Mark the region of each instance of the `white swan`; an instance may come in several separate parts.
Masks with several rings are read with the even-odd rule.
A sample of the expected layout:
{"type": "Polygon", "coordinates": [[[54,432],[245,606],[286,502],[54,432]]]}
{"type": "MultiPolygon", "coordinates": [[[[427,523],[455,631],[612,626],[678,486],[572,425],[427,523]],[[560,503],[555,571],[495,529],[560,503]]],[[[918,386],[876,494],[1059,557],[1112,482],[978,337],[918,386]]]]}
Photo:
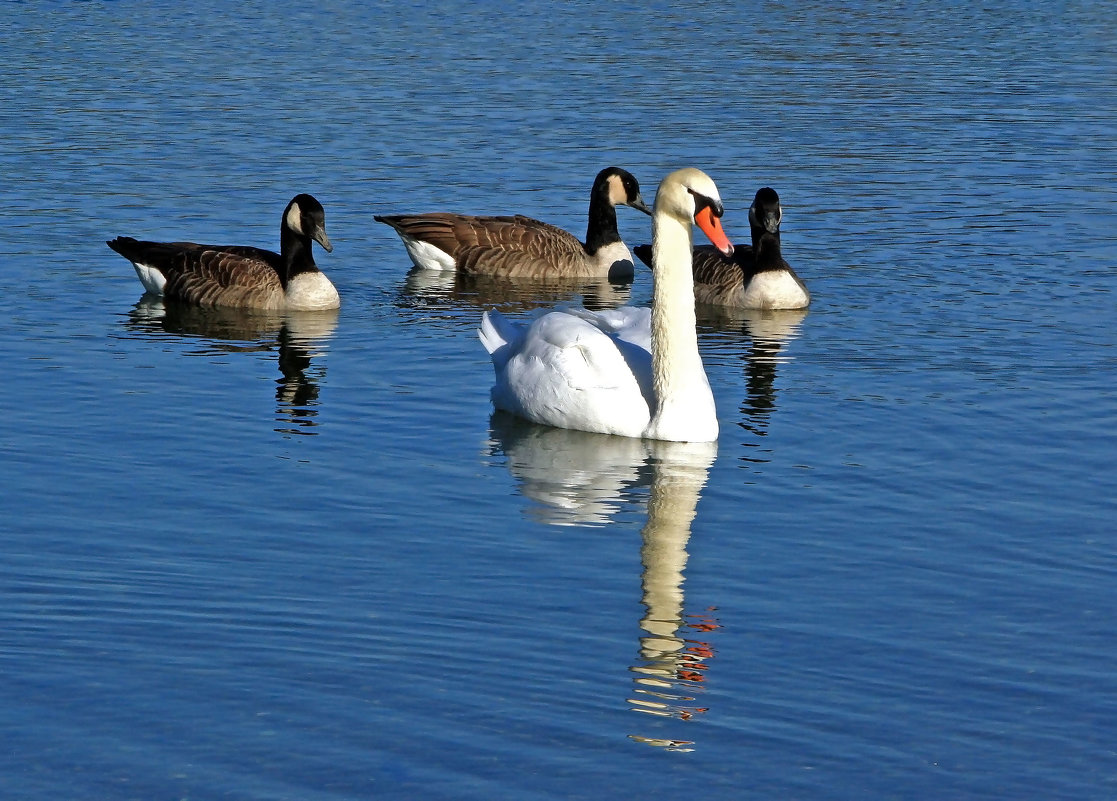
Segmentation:
{"type": "Polygon", "coordinates": [[[707,442],[717,440],[718,424],[712,392],[698,351],[692,271],[692,223],[697,223],[722,253],[731,254],[733,249],[720,224],[723,208],[717,188],[703,171],[686,167],[665,177],[657,190],[653,215],[653,309],[627,307],[601,312],[573,309],[548,313],[525,327],[511,322],[494,310],[484,314],[479,335],[493,360],[496,378],[491,397],[496,407],[538,423],[564,428],[660,440],[707,442]]]}

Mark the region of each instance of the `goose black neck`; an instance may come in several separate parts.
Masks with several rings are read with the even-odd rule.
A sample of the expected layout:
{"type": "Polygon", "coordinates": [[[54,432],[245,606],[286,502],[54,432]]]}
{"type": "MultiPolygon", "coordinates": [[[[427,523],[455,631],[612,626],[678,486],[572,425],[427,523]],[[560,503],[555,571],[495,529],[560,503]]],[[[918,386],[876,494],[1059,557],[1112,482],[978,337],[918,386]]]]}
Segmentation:
{"type": "Polygon", "coordinates": [[[310,237],[295,232],[285,225],[282,225],[280,239],[282,268],[279,272],[279,277],[285,289],[288,281],[296,275],[317,270],[313,257],[310,237]]]}
{"type": "Polygon", "coordinates": [[[622,241],[617,226],[617,220],[615,207],[610,199],[610,191],[608,182],[603,182],[592,191],[589,207],[587,232],[585,243],[585,248],[590,255],[595,254],[601,247],[622,241]]]}
{"type": "Polygon", "coordinates": [[[752,233],[754,262],[756,272],[771,269],[779,269],[783,268],[780,237],[779,233],[771,233],[763,229],[753,229],[752,233]]]}

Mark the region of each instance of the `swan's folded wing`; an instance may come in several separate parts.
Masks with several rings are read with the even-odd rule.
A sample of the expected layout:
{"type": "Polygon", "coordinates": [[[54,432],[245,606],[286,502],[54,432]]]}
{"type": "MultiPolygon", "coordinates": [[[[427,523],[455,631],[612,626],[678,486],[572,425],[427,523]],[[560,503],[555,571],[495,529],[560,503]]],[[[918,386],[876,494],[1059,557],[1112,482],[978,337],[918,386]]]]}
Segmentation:
{"type": "Polygon", "coordinates": [[[650,356],[646,350],[620,339],[589,316],[564,312],[553,312],[536,320],[523,338],[521,346],[498,374],[492,400],[497,407],[545,424],[568,428],[638,436],[649,420],[650,356]]]}
{"type": "Polygon", "coordinates": [[[625,306],[614,309],[591,311],[584,309],[570,309],[567,313],[580,317],[611,336],[624,342],[634,345],[650,354],[651,309],[647,307],[635,307],[625,306]]]}

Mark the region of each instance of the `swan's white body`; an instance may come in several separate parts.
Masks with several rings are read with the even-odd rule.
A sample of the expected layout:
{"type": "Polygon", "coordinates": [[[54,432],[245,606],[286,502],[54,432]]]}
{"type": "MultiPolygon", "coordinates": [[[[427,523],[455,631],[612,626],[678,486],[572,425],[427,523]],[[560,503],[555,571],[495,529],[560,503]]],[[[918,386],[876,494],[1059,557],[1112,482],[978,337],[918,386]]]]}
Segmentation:
{"type": "MultiPolygon", "coordinates": [[[[710,442],[718,437],[718,424],[713,395],[698,352],[691,264],[692,226],[700,200],[722,207],[715,184],[700,171],[689,167],[666,176],[657,193],[653,218],[653,309],[626,307],[601,313],[575,309],[548,313],[525,327],[511,322],[494,310],[484,315],[479,336],[492,357],[497,380],[492,390],[493,404],[499,408],[538,423],[564,428],[660,440],[710,442]]],[[[726,249],[732,249],[709,214],[702,226],[713,225],[726,249]]]]}

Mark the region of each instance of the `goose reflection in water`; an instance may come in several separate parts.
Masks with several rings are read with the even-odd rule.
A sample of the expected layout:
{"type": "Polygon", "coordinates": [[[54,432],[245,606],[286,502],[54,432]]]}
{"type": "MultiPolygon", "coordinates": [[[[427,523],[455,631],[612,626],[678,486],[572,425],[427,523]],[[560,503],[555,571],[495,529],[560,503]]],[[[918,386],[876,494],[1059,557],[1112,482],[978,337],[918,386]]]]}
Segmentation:
{"type": "MultiPolygon", "coordinates": [[[[491,449],[504,454],[510,471],[518,481],[522,495],[530,500],[529,515],[552,525],[605,525],[619,513],[646,502],[647,519],[641,533],[642,601],[646,612],[638,623],[644,634],[639,637],[638,661],[628,669],[635,675],[629,705],[635,712],[686,721],[707,710],[698,701],[714,650],[704,635],[720,627],[710,608],[698,614],[686,613],[683,585],[691,526],[716,453],[716,443],[681,443],[635,439],[539,426],[498,412],[492,416],[491,449]]],[[[693,741],[629,734],[634,741],[675,750],[691,750],[693,741]]]]}
{"type": "MultiPolygon", "coordinates": [[[[767,436],[770,420],[777,407],[777,390],[775,383],[780,365],[788,363],[792,358],[783,352],[787,345],[798,336],[800,327],[808,310],[749,310],[698,306],[698,319],[704,325],[735,337],[742,334],[748,338],[748,346],[744,353],[746,394],[740,407],[742,418],[739,425],[757,438],[744,444],[751,448],[759,448],[759,439],[767,436]]],[[[767,458],[753,455],[742,458],[749,462],[767,462],[767,458]]]]}
{"type": "Polygon", "coordinates": [[[612,280],[605,278],[549,278],[532,280],[461,274],[457,272],[414,268],[406,275],[400,295],[400,305],[409,308],[499,308],[503,311],[528,311],[572,302],[592,310],[614,309],[630,303],[632,279],[612,280]]]}
{"type": "Polygon", "coordinates": [[[280,377],[276,379],[277,433],[311,435],[315,432],[320,383],[325,374],[325,367],[313,359],[321,356],[337,325],[338,311],[268,312],[230,308],[206,308],[146,298],[137,303],[130,312],[125,326],[133,334],[153,339],[190,338],[199,340],[204,346],[190,355],[208,356],[221,353],[264,353],[276,351],[280,377]]]}

